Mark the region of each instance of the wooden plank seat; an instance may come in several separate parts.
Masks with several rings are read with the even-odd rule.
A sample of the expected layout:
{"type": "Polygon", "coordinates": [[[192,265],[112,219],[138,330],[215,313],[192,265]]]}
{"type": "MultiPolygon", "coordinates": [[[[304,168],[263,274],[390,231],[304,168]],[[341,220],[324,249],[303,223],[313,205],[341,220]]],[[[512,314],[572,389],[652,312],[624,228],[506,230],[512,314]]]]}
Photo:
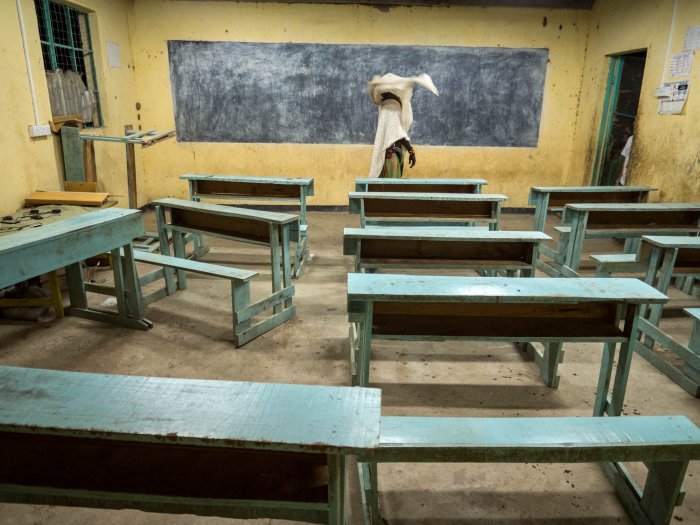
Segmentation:
{"type": "Polygon", "coordinates": [[[681,486],[689,461],[700,459],[700,430],[686,416],[631,416],[614,417],[484,418],[411,417],[382,417],[378,447],[359,456],[358,463],[365,520],[366,525],[381,525],[382,521],[379,509],[377,463],[393,462],[546,463],[600,463],[632,521],[637,524],[665,525],[670,522],[674,507],[682,502],[681,486]],[[645,462],[649,471],[642,491],[631,478],[621,461],[645,462]]]}
{"type": "Polygon", "coordinates": [[[425,178],[421,179],[405,178],[361,178],[355,180],[355,192],[394,192],[445,193],[467,193],[480,194],[483,186],[489,183],[486,180],[478,178],[460,178],[456,179],[446,178],[425,178]]]}
{"type": "Polygon", "coordinates": [[[663,303],[669,300],[665,295],[637,279],[567,279],[531,278],[392,275],[350,273],[348,277],[348,310],[351,338],[351,365],[353,385],[368,386],[373,339],[411,340],[416,341],[470,340],[543,343],[543,350],[531,345],[527,346],[530,356],[538,362],[542,379],[550,387],[558,386],[557,368],[563,357],[562,345],[566,342],[605,342],[593,415],[611,414],[620,415],[632,356],[631,344],[637,333],[637,317],[641,305],[663,303]],[[614,357],[618,362],[610,400],[608,394],[614,357]],[[622,325],[617,320],[617,310],[626,307],[626,314],[622,325]],[[615,343],[621,343],[618,356],[615,343]]]}
{"type": "Polygon", "coordinates": [[[344,228],[344,255],[354,255],[356,273],[368,269],[458,268],[475,270],[483,274],[501,270],[511,276],[519,275],[533,277],[540,243],[550,241],[550,237],[541,232],[476,231],[462,228],[449,228],[441,230],[434,228],[371,227],[367,228],[344,228]]]}
{"type": "Polygon", "coordinates": [[[641,237],[645,235],[684,236],[700,234],[700,204],[692,203],[651,203],[629,204],[622,203],[612,204],[594,203],[592,204],[566,204],[562,220],[567,226],[555,228],[559,235],[559,242],[554,250],[544,249],[539,254],[549,257],[553,262],[539,261],[537,267],[552,276],[577,277],[583,253],[584,241],[588,239],[625,239],[625,253],[634,253],[638,248],[641,237]]]}
{"type": "Polygon", "coordinates": [[[453,226],[459,227],[470,226],[476,223],[487,225],[490,230],[499,230],[501,206],[509,197],[498,194],[418,193],[409,192],[350,192],[349,197],[349,210],[351,214],[360,214],[361,227],[372,226],[453,226]]]}
{"type": "Polygon", "coordinates": [[[531,187],[528,204],[535,206],[534,223],[533,230],[538,231],[544,231],[548,212],[563,210],[566,205],[572,203],[635,203],[646,202],[651,191],[657,191],[656,189],[642,186],[561,186],[551,187],[537,186],[531,187]]]}
{"type": "Polygon", "coordinates": [[[0,367],[0,462],[0,502],[74,506],[236,518],[273,518],[339,525],[345,524],[345,455],[376,446],[379,431],[380,391],[373,389],[110,375],[8,367],[0,367]]]}
{"type": "MultiPolygon", "coordinates": [[[[190,199],[198,202],[204,199],[244,201],[264,201],[299,204],[299,234],[298,239],[292,241],[295,245],[293,261],[293,277],[298,278],[301,274],[303,265],[309,258],[307,210],[307,198],[314,195],[314,178],[266,177],[260,177],[236,175],[216,175],[186,174],[179,178],[188,182],[190,199]]],[[[203,255],[207,250],[200,235],[197,239],[196,248],[198,255],[203,255]]]]}

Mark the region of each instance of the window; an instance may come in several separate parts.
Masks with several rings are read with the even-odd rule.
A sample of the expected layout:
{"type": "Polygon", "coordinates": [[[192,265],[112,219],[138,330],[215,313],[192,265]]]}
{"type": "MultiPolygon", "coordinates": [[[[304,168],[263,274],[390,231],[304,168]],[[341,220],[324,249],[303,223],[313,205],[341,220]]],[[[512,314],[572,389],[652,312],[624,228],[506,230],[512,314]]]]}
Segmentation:
{"type": "Polygon", "coordinates": [[[86,125],[99,126],[103,124],[96,77],[93,51],[91,41],[89,21],[87,13],[53,0],[34,0],[37,15],[44,65],[47,75],[53,116],[78,113],[82,115],[86,125]],[[76,89],[76,83],[81,87],[76,89]]]}

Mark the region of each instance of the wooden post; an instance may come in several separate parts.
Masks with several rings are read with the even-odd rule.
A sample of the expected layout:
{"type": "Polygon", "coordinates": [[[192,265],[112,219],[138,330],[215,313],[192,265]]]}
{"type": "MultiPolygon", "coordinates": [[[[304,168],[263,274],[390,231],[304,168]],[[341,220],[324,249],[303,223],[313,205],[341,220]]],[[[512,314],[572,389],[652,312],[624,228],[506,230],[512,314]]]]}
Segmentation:
{"type": "MultiPolygon", "coordinates": [[[[134,144],[127,142],[126,145],[126,157],[127,175],[129,208],[136,209],[137,205],[136,169],[135,160],[135,149],[134,144]]],[[[125,125],[124,131],[127,136],[129,131],[133,129],[133,125],[125,125]]]]}

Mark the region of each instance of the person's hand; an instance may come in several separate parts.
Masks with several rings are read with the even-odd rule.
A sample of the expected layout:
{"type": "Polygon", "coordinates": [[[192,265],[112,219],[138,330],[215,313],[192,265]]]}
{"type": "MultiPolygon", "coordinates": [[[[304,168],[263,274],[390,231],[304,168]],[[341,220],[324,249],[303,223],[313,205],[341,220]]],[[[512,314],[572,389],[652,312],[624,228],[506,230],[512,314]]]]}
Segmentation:
{"type": "Polygon", "coordinates": [[[409,152],[409,167],[412,168],[416,163],[416,157],[414,149],[410,149],[409,152]]]}

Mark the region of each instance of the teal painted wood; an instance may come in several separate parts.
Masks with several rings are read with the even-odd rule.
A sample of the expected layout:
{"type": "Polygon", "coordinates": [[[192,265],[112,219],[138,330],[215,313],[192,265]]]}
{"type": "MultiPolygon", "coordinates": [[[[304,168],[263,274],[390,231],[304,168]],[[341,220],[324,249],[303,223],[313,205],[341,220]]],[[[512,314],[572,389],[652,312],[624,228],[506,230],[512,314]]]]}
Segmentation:
{"type": "MultiPolygon", "coordinates": [[[[291,241],[295,243],[295,250],[293,262],[293,278],[300,278],[303,266],[309,257],[308,244],[307,198],[314,195],[314,178],[260,177],[229,175],[209,175],[187,174],[179,178],[188,181],[190,200],[199,201],[209,198],[233,200],[252,200],[290,202],[298,202],[300,209],[299,219],[300,229],[298,236],[293,234],[291,241]],[[223,188],[224,191],[218,191],[214,188],[203,187],[200,182],[208,182],[218,184],[239,184],[234,188],[223,188]],[[296,193],[290,195],[289,188],[296,188],[296,193]],[[276,194],[275,189],[284,188],[276,194]]],[[[204,240],[200,235],[195,243],[202,244],[204,240]]],[[[207,247],[203,246],[197,249],[198,254],[207,247]]]]}
{"type": "Polygon", "coordinates": [[[180,199],[166,198],[153,201],[153,205],[161,205],[169,209],[177,209],[206,212],[214,215],[226,217],[258,220],[272,224],[292,224],[299,221],[299,217],[291,214],[248,209],[214,204],[195,202],[180,199]]]}
{"type": "Polygon", "coordinates": [[[524,276],[534,276],[535,264],[540,243],[550,241],[550,237],[541,232],[529,232],[477,231],[464,228],[452,228],[439,230],[428,228],[385,227],[375,228],[345,228],[344,233],[344,254],[355,256],[355,271],[371,268],[456,268],[471,269],[481,272],[500,270],[519,272],[524,276]],[[498,246],[490,250],[496,243],[498,246]]]}
{"type": "Polygon", "coordinates": [[[378,502],[377,462],[482,462],[515,463],[605,462],[603,467],[624,507],[635,524],[662,525],[669,523],[675,506],[682,501],[681,486],[689,460],[700,459],[700,430],[684,416],[635,416],[631,417],[555,418],[448,418],[426,417],[382,417],[379,447],[358,456],[358,471],[366,524],[378,525],[382,523],[378,502]],[[649,470],[643,490],[639,489],[621,461],[644,461],[649,470]]]}
{"type": "Polygon", "coordinates": [[[351,333],[351,367],[355,372],[353,384],[368,386],[373,339],[415,340],[477,340],[545,343],[545,349],[538,360],[541,376],[547,385],[554,388],[558,385],[557,368],[562,359],[561,342],[603,342],[608,350],[603,353],[593,415],[621,414],[632,353],[629,346],[638,337],[637,316],[642,305],[667,302],[668,298],[652,287],[635,279],[571,279],[434,276],[389,275],[350,273],[348,277],[348,311],[350,323],[355,325],[351,333]],[[609,401],[608,392],[616,348],[615,343],[620,343],[615,379],[609,401]],[[614,314],[625,306],[628,310],[622,329],[614,314]]]}
{"type": "Polygon", "coordinates": [[[448,178],[424,178],[420,179],[406,178],[395,179],[379,178],[360,178],[355,180],[355,191],[360,192],[375,191],[375,187],[387,186],[391,185],[396,186],[398,191],[402,191],[398,188],[409,188],[412,186],[425,186],[426,190],[430,186],[440,186],[456,193],[481,193],[482,186],[489,184],[485,179],[477,178],[452,179],[448,178]]]}
{"type": "Polygon", "coordinates": [[[134,441],[148,443],[172,443],[191,445],[325,453],[350,452],[376,446],[379,432],[380,393],[378,389],[168,378],[112,375],[11,367],[0,367],[0,383],[3,393],[0,397],[0,431],[36,433],[134,441]]]}
{"type": "Polygon", "coordinates": [[[140,262],[180,269],[214,277],[221,277],[241,282],[248,281],[257,276],[259,272],[256,272],[218,265],[177,257],[172,257],[144,252],[139,252],[135,254],[135,261],[140,262]]]}
{"type": "Polygon", "coordinates": [[[563,209],[566,204],[578,202],[611,202],[622,199],[632,202],[646,202],[651,191],[657,191],[656,189],[642,186],[560,186],[550,187],[537,186],[531,187],[528,204],[535,206],[535,217],[533,229],[537,231],[544,231],[547,218],[547,212],[551,210],[563,209]]]}

